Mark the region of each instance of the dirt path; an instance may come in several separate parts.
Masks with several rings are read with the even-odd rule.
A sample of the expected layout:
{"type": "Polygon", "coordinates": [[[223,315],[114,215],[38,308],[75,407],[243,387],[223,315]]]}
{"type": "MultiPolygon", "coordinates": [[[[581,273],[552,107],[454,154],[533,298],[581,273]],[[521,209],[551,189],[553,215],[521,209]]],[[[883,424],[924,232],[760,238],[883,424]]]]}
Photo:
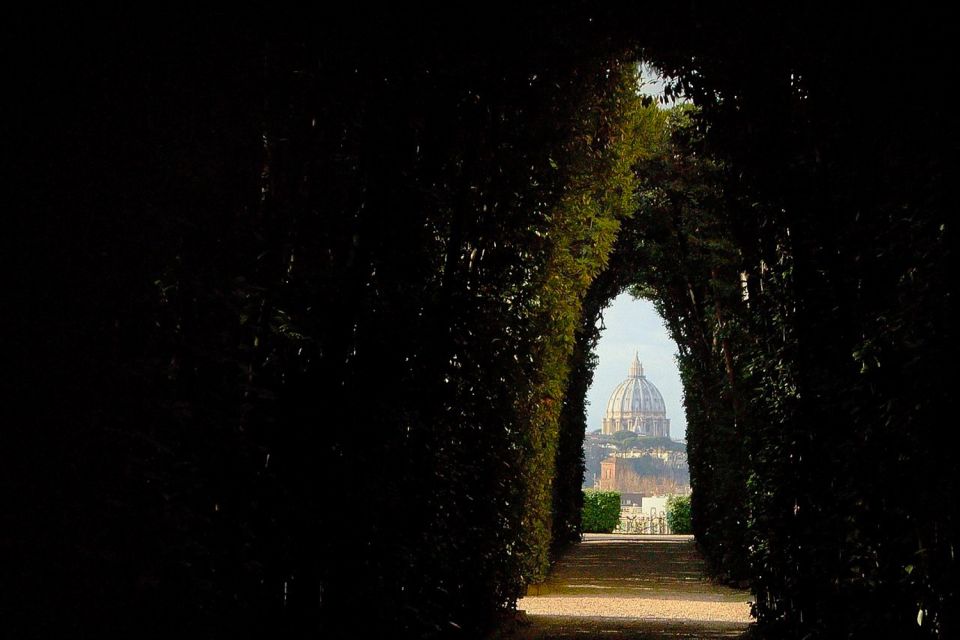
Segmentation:
{"type": "Polygon", "coordinates": [[[582,543],[569,551],[557,564],[546,583],[532,589],[530,594],[518,602],[518,610],[525,611],[519,626],[509,638],[519,640],[574,638],[580,640],[618,638],[656,639],[663,638],[736,638],[744,634],[750,621],[749,593],[713,584],[705,578],[703,563],[690,536],[640,536],[587,534],[582,543]]]}

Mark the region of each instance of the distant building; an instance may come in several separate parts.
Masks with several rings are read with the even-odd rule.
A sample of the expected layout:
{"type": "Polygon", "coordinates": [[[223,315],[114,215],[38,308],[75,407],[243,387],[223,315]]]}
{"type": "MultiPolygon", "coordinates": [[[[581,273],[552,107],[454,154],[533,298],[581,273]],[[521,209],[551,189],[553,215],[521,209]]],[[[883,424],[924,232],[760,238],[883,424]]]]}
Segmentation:
{"type": "Polygon", "coordinates": [[[624,463],[623,459],[615,457],[611,457],[602,461],[600,465],[601,471],[598,485],[601,490],[615,490],[629,479],[630,470],[624,463]]]}
{"type": "Polygon", "coordinates": [[[586,472],[585,483],[600,489],[620,492],[624,506],[639,504],[640,496],[661,496],[687,493],[689,489],[689,470],[686,452],[681,444],[669,441],[670,422],[666,415],[665,403],[658,389],[646,377],[639,357],[636,353],[628,377],[614,389],[608,402],[602,425],[601,433],[587,434],[584,444],[586,472]],[[633,436],[620,432],[630,432],[633,436]]]}
{"type": "Polygon", "coordinates": [[[640,435],[662,437],[670,437],[669,420],[666,416],[665,403],[659,390],[645,377],[643,367],[637,353],[629,371],[629,377],[615,388],[609,399],[602,425],[602,434],[611,435],[620,431],[631,431],[640,435]]]}
{"type": "Polygon", "coordinates": [[[614,532],[618,533],[649,534],[667,534],[671,533],[667,516],[667,503],[669,496],[663,495],[661,496],[643,497],[638,503],[622,504],[620,521],[614,532]]]}
{"type": "Polygon", "coordinates": [[[630,493],[639,496],[670,495],[686,493],[689,489],[689,473],[687,465],[686,454],[680,452],[672,462],[666,463],[650,456],[646,462],[640,457],[627,457],[622,454],[615,454],[600,462],[600,475],[597,481],[597,489],[620,492],[624,500],[630,493]],[[645,472],[641,469],[644,463],[650,464],[651,460],[656,460],[655,466],[645,472]]]}

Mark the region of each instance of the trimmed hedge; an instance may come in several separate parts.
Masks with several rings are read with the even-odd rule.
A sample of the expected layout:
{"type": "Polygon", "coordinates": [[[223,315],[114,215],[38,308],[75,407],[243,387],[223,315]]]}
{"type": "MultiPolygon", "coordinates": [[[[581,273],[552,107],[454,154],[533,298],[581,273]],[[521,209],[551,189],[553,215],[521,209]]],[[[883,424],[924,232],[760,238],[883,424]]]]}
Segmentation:
{"type": "Polygon", "coordinates": [[[619,525],[620,515],[620,493],[613,491],[584,490],[584,503],[582,515],[582,531],[590,533],[610,533],[619,525]]]}
{"type": "Polygon", "coordinates": [[[667,511],[666,518],[672,534],[689,534],[693,533],[691,517],[691,500],[690,496],[670,496],[667,501],[667,511]]]}
{"type": "Polygon", "coordinates": [[[582,427],[560,425],[582,299],[605,264],[621,222],[635,211],[632,164],[643,149],[634,63],[585,38],[582,49],[549,19],[513,14],[511,30],[473,40],[455,29],[461,21],[419,21],[408,30],[383,17],[361,23],[303,16],[286,30],[236,19],[217,31],[185,24],[138,35],[136,48],[109,37],[92,50],[78,42],[67,72],[50,86],[85,85],[71,125],[30,140],[43,157],[60,157],[60,136],[77,155],[43,173],[55,178],[38,208],[65,213],[39,255],[58,256],[45,267],[69,278],[45,278],[49,299],[72,311],[30,321],[45,348],[23,350],[30,363],[21,392],[37,424],[23,440],[27,453],[10,473],[23,500],[7,512],[11,522],[36,524],[37,557],[22,552],[8,569],[18,594],[1,590],[4,610],[17,612],[11,635],[31,635],[41,610],[58,610],[59,633],[169,637],[185,629],[214,629],[225,637],[252,635],[352,637],[358,618],[369,632],[419,638],[485,629],[530,583],[546,574],[555,530],[564,543],[579,533],[582,427]],[[56,526],[33,516],[38,504],[57,517],[56,526]],[[63,488],[49,480],[66,467],[63,488]],[[162,109],[139,103],[148,94],[162,109]],[[73,200],[81,184],[89,200],[73,200]]]}

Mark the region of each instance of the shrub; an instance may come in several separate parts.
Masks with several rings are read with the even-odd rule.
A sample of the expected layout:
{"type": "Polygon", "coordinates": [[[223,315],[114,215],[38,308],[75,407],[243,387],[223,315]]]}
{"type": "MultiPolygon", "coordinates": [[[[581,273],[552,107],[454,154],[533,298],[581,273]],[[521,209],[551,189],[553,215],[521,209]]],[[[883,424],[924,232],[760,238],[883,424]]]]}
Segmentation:
{"type": "Polygon", "coordinates": [[[582,531],[596,533],[610,533],[619,525],[620,515],[620,493],[613,491],[607,491],[585,490],[584,495],[584,503],[582,515],[582,531]]]}
{"type": "Polygon", "coordinates": [[[691,517],[691,501],[690,496],[670,496],[667,501],[667,521],[672,533],[677,534],[691,534],[693,531],[691,517]]]}

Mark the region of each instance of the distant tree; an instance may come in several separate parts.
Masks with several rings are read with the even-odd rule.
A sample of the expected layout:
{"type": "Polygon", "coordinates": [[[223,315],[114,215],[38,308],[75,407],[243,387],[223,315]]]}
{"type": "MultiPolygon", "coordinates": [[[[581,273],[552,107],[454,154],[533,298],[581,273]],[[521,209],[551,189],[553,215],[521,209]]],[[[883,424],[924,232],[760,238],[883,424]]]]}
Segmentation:
{"type": "Polygon", "coordinates": [[[686,444],[675,442],[668,437],[660,436],[639,436],[637,440],[637,446],[645,448],[658,448],[670,451],[686,451],[686,444]]]}

